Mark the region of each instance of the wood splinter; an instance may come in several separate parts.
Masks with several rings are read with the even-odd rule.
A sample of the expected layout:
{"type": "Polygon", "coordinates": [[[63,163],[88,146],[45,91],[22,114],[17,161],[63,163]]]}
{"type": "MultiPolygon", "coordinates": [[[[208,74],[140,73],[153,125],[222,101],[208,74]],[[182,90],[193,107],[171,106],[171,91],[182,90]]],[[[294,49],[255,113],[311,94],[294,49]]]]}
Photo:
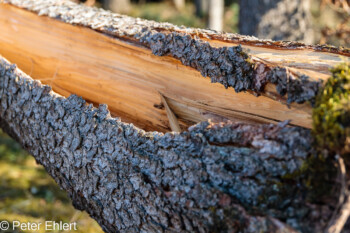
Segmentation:
{"type": "Polygon", "coordinates": [[[165,107],[165,108],[169,122],[171,130],[175,132],[181,132],[181,129],[176,116],[171,109],[168,104],[165,98],[162,93],[159,92],[161,99],[161,101],[165,107]]]}

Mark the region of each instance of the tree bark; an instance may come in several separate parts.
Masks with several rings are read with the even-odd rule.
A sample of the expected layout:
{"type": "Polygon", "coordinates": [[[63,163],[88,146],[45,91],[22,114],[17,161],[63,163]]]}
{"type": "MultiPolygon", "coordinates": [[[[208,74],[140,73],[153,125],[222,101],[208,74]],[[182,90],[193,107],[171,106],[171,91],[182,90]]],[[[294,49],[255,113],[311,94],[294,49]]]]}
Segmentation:
{"type": "Polygon", "coordinates": [[[222,31],[223,27],[224,11],[224,0],[209,0],[209,10],[208,27],[211,29],[219,31],[222,31]]]}
{"type": "Polygon", "coordinates": [[[240,15],[239,26],[241,34],[256,36],[260,38],[276,40],[302,41],[306,43],[313,43],[313,39],[312,20],[310,14],[310,0],[297,0],[293,1],[285,0],[266,0],[262,1],[256,0],[240,0],[240,15]]]}

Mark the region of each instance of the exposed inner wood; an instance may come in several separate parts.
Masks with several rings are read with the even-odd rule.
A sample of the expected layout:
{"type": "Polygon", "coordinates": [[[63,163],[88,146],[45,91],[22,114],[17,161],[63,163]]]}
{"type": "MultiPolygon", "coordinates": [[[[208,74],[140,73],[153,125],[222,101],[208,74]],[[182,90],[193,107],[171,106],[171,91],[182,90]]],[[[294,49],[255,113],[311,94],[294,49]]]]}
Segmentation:
{"type": "MultiPolygon", "coordinates": [[[[274,85],[267,85],[266,90],[266,96],[256,97],[249,93],[236,93],[232,88],[226,89],[220,84],[211,84],[209,78],[203,78],[198,71],[183,65],[177,60],[169,56],[159,57],[152,54],[150,50],[130,43],[107,36],[90,29],[78,26],[74,26],[9,5],[0,3],[0,53],[30,76],[52,86],[54,91],[65,96],[76,94],[93,103],[107,103],[113,115],[121,117],[123,121],[132,123],[146,130],[171,131],[166,108],[157,108],[162,101],[159,92],[163,95],[172,111],[178,119],[183,129],[195,123],[208,119],[230,119],[234,121],[255,122],[274,122],[292,119],[291,124],[311,128],[311,107],[307,104],[292,104],[290,108],[281,103],[282,99],[278,97],[274,85]]],[[[342,61],[342,56],[335,54],[305,50],[275,50],[267,48],[248,46],[244,46],[252,54],[254,59],[263,59],[274,64],[284,65],[315,78],[327,79],[328,75],[328,68],[342,61]]],[[[222,46],[234,46],[237,44],[218,41],[210,41],[211,45],[222,46]]]]}
{"type": "Polygon", "coordinates": [[[160,93],[161,99],[162,102],[164,106],[168,117],[171,130],[175,132],[181,132],[181,128],[177,119],[177,118],[170,107],[169,106],[167,102],[167,101],[164,96],[160,93]]]}

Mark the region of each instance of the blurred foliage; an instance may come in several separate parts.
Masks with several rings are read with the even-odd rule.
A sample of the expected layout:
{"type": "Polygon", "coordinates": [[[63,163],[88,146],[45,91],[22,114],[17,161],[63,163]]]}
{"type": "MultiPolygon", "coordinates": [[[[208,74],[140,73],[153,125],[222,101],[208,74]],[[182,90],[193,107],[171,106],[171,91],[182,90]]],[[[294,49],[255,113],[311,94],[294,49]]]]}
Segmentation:
{"type": "MultiPolygon", "coordinates": [[[[0,130],[0,222],[4,220],[11,222],[15,220],[22,222],[39,222],[44,224],[45,221],[61,221],[69,223],[73,222],[77,222],[77,233],[96,233],[103,232],[97,223],[89,217],[87,213],[75,210],[65,192],[61,190],[41,165],[37,165],[35,159],[22,150],[19,144],[17,143],[0,130]]],[[[42,227],[40,232],[44,232],[44,227],[42,227]]],[[[20,231],[23,232],[35,232],[33,231],[20,231]]]]}
{"type": "MultiPolygon", "coordinates": [[[[200,18],[195,15],[195,7],[192,1],[187,1],[186,6],[183,10],[179,11],[168,1],[164,1],[162,2],[149,2],[142,4],[133,4],[129,15],[136,17],[152,20],[160,22],[168,22],[179,26],[184,25],[188,27],[202,28],[206,28],[207,21],[207,17],[200,18]]],[[[238,32],[239,5],[236,1],[227,1],[226,4],[224,18],[224,31],[229,32],[238,32]]]]}
{"type": "Polygon", "coordinates": [[[312,0],[311,10],[314,20],[314,29],[316,33],[315,43],[325,44],[329,44],[337,46],[341,46],[350,47],[350,14],[349,3],[345,1],[331,0],[312,0]]]}
{"type": "Polygon", "coordinates": [[[130,13],[128,14],[134,17],[138,17],[142,18],[156,21],[161,22],[167,22],[172,23],[176,25],[184,25],[192,27],[205,28],[205,21],[197,18],[193,12],[195,11],[193,4],[187,4],[184,10],[180,11],[176,10],[169,2],[163,2],[161,3],[154,3],[138,4],[134,4],[130,13]]]}

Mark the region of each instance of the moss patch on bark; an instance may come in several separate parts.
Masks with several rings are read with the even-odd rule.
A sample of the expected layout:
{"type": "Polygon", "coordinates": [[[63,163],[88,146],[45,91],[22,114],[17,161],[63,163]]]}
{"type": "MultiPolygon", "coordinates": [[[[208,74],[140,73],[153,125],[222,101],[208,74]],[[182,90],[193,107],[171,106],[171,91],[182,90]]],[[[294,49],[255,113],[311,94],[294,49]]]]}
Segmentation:
{"type": "Polygon", "coordinates": [[[331,70],[333,74],[326,84],[322,92],[321,90],[316,100],[316,105],[313,111],[313,131],[318,147],[322,149],[327,149],[331,153],[336,153],[342,155],[349,155],[350,151],[350,70],[349,63],[344,63],[335,67],[331,70]]]}

